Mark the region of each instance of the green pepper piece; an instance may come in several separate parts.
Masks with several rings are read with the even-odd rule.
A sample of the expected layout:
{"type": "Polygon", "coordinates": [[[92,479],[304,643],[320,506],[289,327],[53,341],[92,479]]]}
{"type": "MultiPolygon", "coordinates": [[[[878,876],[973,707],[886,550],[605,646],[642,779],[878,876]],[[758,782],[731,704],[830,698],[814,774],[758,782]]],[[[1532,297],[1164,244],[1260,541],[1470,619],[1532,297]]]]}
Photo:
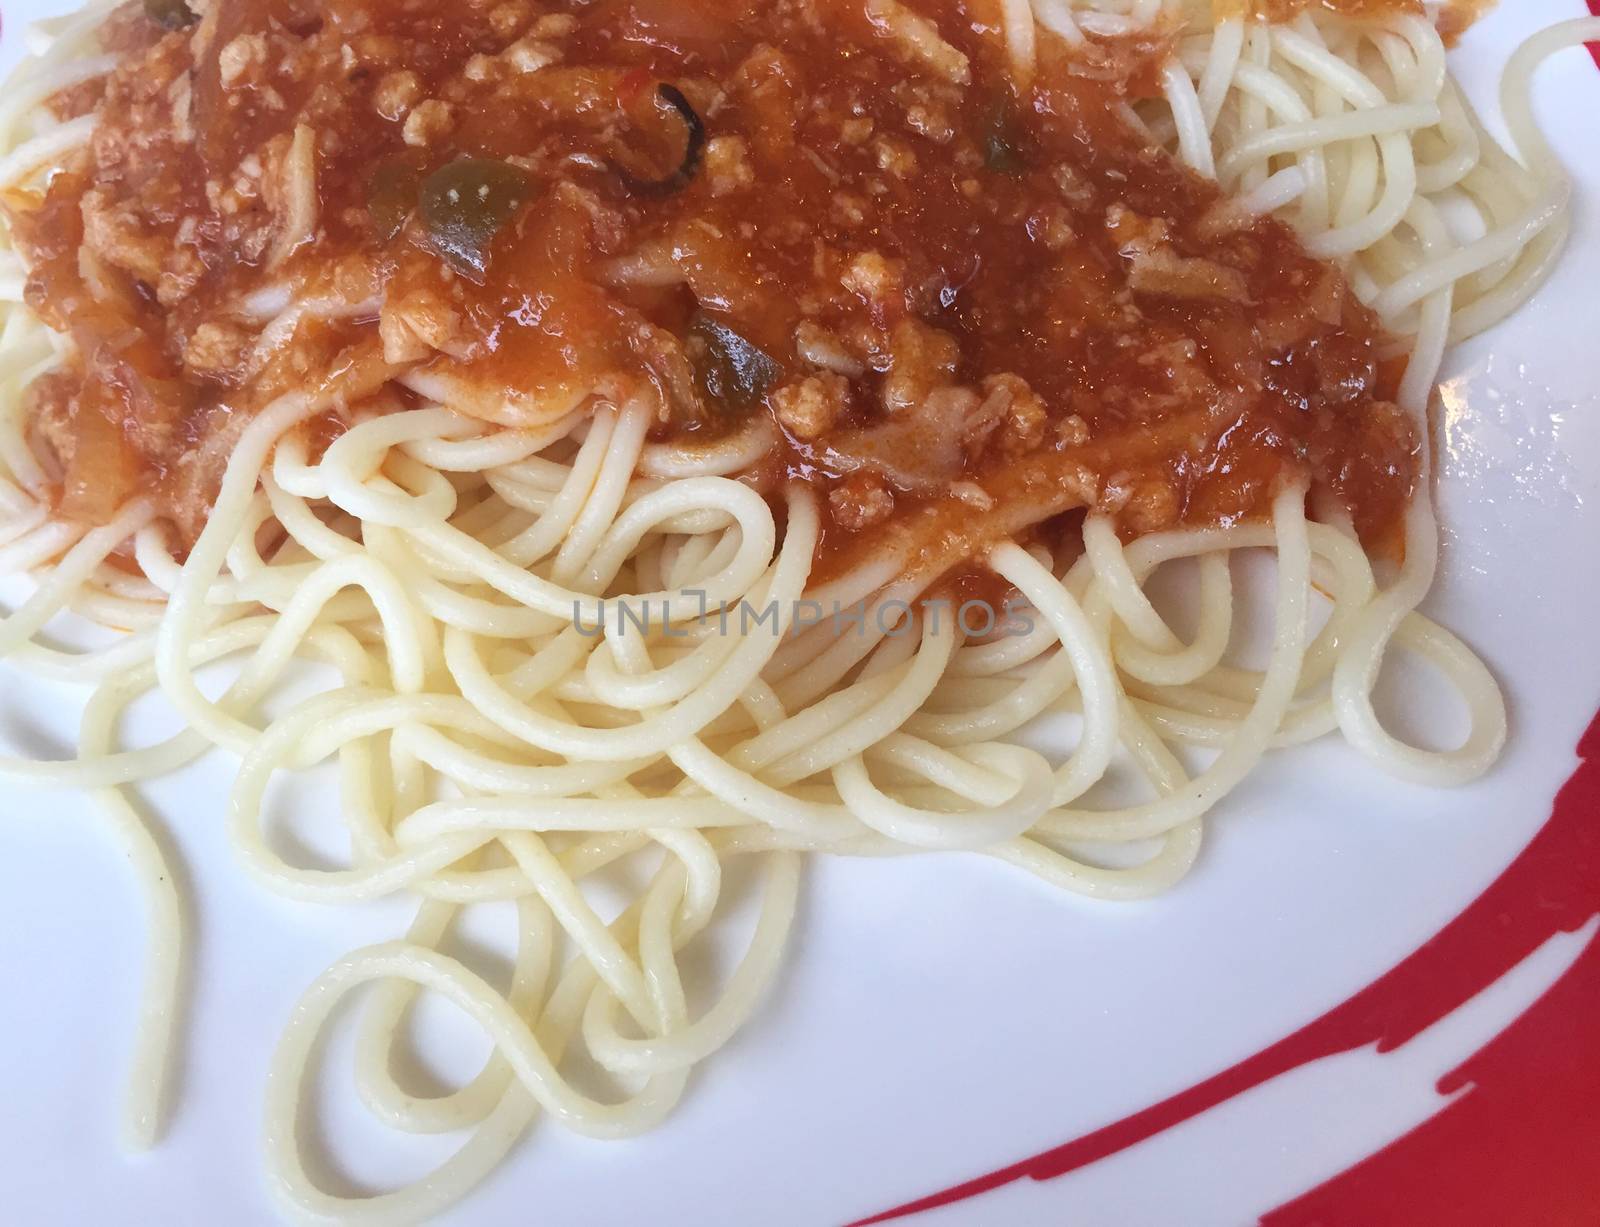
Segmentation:
{"type": "Polygon", "coordinates": [[[662,83],[657,86],[656,97],[677,112],[684,122],[686,129],[685,152],[679,166],[665,177],[652,180],[644,179],[614,160],[612,165],[630,191],[638,196],[662,196],[674,193],[689,183],[701,162],[707,137],[704,123],[684,94],[672,84],[662,83]]]}
{"type": "Polygon", "coordinates": [[[732,409],[745,409],[758,401],[781,377],[781,368],[769,355],[731,328],[703,314],[695,314],[689,326],[690,333],[705,342],[705,354],[698,364],[698,374],[705,391],[714,402],[732,409]]]}
{"type": "Polygon", "coordinates": [[[500,229],[516,214],[533,193],[527,174],[513,165],[493,159],[462,157],[433,172],[422,184],[420,196],[421,219],[438,254],[464,275],[481,280],[489,264],[491,243],[500,229]]]}
{"type": "Polygon", "coordinates": [[[167,30],[177,30],[194,24],[198,19],[196,15],[183,0],[144,0],[144,12],[149,19],[167,30]]]}
{"type": "Polygon", "coordinates": [[[1020,140],[1016,132],[1011,107],[1002,101],[991,109],[983,141],[986,167],[990,170],[1010,176],[1019,176],[1025,173],[1027,164],[1020,147],[1020,140]]]}
{"type": "Polygon", "coordinates": [[[394,239],[417,206],[422,179],[421,169],[400,158],[393,158],[380,163],[373,174],[368,195],[368,210],[378,237],[385,242],[394,239]]]}

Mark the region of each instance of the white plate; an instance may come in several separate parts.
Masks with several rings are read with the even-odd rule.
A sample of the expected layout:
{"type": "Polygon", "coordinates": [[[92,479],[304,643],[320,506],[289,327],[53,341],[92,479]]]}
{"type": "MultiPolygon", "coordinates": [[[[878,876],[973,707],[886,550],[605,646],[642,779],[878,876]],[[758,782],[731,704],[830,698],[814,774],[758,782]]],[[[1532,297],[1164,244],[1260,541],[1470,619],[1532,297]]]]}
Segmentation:
{"type": "MultiPolygon", "coordinates": [[[[1263,1050],[1352,996],[1447,926],[1512,861],[1544,824],[1600,697],[1600,296],[1600,72],[1584,54],[1568,52],[1538,78],[1538,114],[1579,185],[1574,239],[1550,285],[1509,323],[1451,356],[1440,423],[1445,566],[1428,610],[1476,646],[1505,685],[1513,715],[1510,749],[1490,776],[1463,791],[1432,792],[1386,779],[1336,742],[1273,756],[1214,816],[1200,866],[1173,894],[1145,905],[1099,904],[1067,898],[1001,865],[968,856],[813,864],[796,941],[773,995],[738,1039],[696,1074],[684,1104],[660,1131],[633,1142],[591,1142],[541,1124],[451,1222],[825,1224],[855,1220],[1018,1161],[1142,1110],[1263,1050]]],[[[264,896],[234,865],[220,823],[230,766],[219,758],[146,790],[149,807],[181,854],[198,934],[175,1117],[164,1143],[139,1159],[121,1157],[113,1135],[144,948],[138,900],[83,797],[7,787],[0,837],[0,1218],[21,1223],[269,1221],[258,1159],[265,1064],[292,1002],[315,975],[347,950],[401,932],[402,906],[317,910],[264,896]]],[[[1228,1224],[1251,1220],[1327,1181],[1447,1106],[1433,1082],[1508,1025],[1578,958],[1596,926],[1553,939],[1500,983],[1414,1043],[1381,1057],[1368,1047],[1316,1063],[1058,1180],[1017,1182],[913,1221],[948,1223],[1228,1224]]],[[[394,1137],[367,1123],[335,1052],[328,1127],[359,1186],[402,1180],[443,1154],[446,1140],[394,1137]]],[[[1581,0],[1515,0],[1486,18],[1455,55],[1455,70],[1490,115],[1499,67],[1526,32],[1584,11],[1581,0]]],[[[70,745],[77,697],[7,676],[0,694],[0,734],[9,749],[48,754],[70,745]]],[[[0,62],[15,62],[25,22],[65,5],[5,0],[0,62]]],[[[1593,1013],[1572,1032],[1573,1077],[1592,1076],[1600,1045],[1593,1013]]],[[[461,1026],[463,1068],[480,1057],[483,1041],[461,1026]]]]}

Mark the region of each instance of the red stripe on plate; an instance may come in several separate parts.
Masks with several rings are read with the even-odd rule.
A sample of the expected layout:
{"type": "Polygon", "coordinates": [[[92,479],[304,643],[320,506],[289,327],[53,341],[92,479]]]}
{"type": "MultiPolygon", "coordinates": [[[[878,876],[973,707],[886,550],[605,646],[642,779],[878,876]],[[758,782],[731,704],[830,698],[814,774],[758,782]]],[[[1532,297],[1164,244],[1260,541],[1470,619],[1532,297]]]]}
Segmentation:
{"type": "MultiPolygon", "coordinates": [[[[1600,1224],[1600,1002],[1600,937],[1595,937],[1561,979],[1508,1029],[1437,1084],[1440,1095],[1468,1092],[1404,1137],[1327,1183],[1262,1219],[1266,1227],[1323,1227],[1336,1222],[1373,1227],[1446,1223],[1454,1227],[1504,1227],[1508,1224],[1600,1224]]],[[[1551,822],[1512,869],[1451,928],[1467,923],[1461,938],[1485,944],[1482,967],[1580,923],[1579,913],[1600,910],[1600,720],[1599,715],[1578,748],[1584,762],[1557,798],[1551,822]],[[1550,907],[1549,924],[1538,913],[1550,907]]],[[[1457,942],[1452,955],[1480,962],[1479,954],[1457,942]]]]}
{"type": "MultiPolygon", "coordinates": [[[[1430,1121],[1351,1171],[1267,1218],[1272,1227],[1301,1227],[1332,1223],[1451,1223],[1456,1226],[1595,1222],[1573,1212],[1600,1206],[1600,1017],[1600,942],[1598,938],[1550,992],[1504,1034],[1439,1084],[1443,1094],[1473,1082],[1477,1088],[1430,1121]]],[[[1051,1180],[1105,1158],[1313,1061],[1374,1044],[1384,1053],[1410,1040],[1504,976],[1557,933],[1578,931],[1600,911],[1600,719],[1598,714],[1577,748],[1581,766],[1556,797],[1551,819],[1521,855],[1473,905],[1409,958],[1332,1012],[1238,1065],[1138,1114],[1029,1159],[851,1224],[860,1227],[951,1204],[1024,1178],[1051,1180]]]]}

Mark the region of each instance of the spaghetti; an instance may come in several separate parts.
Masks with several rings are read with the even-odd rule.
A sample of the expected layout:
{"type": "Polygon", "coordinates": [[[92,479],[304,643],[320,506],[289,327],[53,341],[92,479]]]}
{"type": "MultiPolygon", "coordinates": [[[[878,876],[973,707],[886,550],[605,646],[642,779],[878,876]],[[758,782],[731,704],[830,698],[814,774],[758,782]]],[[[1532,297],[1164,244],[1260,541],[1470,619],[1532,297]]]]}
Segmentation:
{"type": "MultiPolygon", "coordinates": [[[[472,390],[470,361],[346,363],[365,391],[293,377],[194,444],[215,477],[138,482],[95,525],[27,413],[27,390],[87,357],[38,313],[39,245],[15,240],[3,256],[0,340],[0,568],[36,576],[35,593],[0,624],[0,649],[17,667],[87,689],[77,758],[59,764],[0,759],[0,773],[37,784],[92,791],[145,886],[152,940],[124,1134],[135,1147],[158,1138],[184,942],[172,873],[122,790],[222,748],[241,763],[226,808],[229,835],[251,877],[286,897],[332,904],[410,891],[419,909],[405,938],[352,953],[315,981],[295,1009],[273,1060],[266,1114],[266,1167],[280,1206],[298,1218],[413,1222],[454,1204],[499,1162],[540,1110],[590,1137],[630,1137],[665,1119],[695,1066],[735,1035],[776,971],[794,915],[803,854],[976,850],[1074,892],[1114,901],[1166,891],[1196,863],[1206,817],[1269,751],[1335,732],[1392,775],[1442,787],[1471,781],[1495,761],[1507,732],[1500,689],[1467,645],[1417,612],[1438,561],[1426,449],[1426,409],[1446,347],[1505,318],[1541,282],[1565,241],[1569,185],[1531,118],[1530,78],[1547,55],[1600,36],[1600,19],[1544,32],[1512,59],[1502,106],[1516,154],[1494,144],[1447,73],[1439,28],[1408,6],[1315,6],[1213,19],[1210,4],[1172,0],[1002,0],[970,44],[949,40],[955,5],[868,0],[846,19],[890,46],[907,79],[970,80],[991,53],[1019,91],[1061,89],[1061,58],[1120,84],[1148,70],[1153,87],[1122,92],[1112,124],[1141,150],[1152,143],[1223,189],[1190,186],[1217,241],[1287,220],[1310,256],[1338,264],[1350,288],[1325,302],[1320,339],[1390,336],[1398,410],[1375,470],[1399,511],[1387,526],[1314,468],[1283,467],[1204,523],[1106,497],[1107,471],[1067,499],[1056,460],[1046,500],[1023,459],[948,470],[933,494],[887,479],[893,448],[832,453],[829,492],[758,476],[776,450],[810,464],[806,381],[859,379],[868,362],[823,333],[799,334],[808,370],[786,418],[749,414],[735,429],[661,434],[661,386],[546,387],[518,414],[472,390]],[[369,982],[355,1072],[366,1104],[396,1129],[471,1132],[445,1164],[403,1190],[358,1200],[322,1190],[307,1169],[298,1131],[319,1033],[344,995],[369,982]],[[422,991],[448,998],[485,1030],[495,1052],[474,1080],[436,1099],[409,1095],[389,1068],[397,1032],[422,991]],[[1472,732],[1454,751],[1424,752],[1383,727],[1370,694],[1391,645],[1432,663],[1466,700],[1472,732]],[[346,868],[310,868],[288,862],[263,835],[276,777],[333,761],[351,850],[346,868]],[[682,979],[683,951],[717,922],[724,864],[741,855],[762,862],[762,903],[748,947],[713,1006],[692,1014],[682,979]],[[439,949],[462,907],[514,899],[518,947],[509,986],[497,988],[439,949]],[[1229,559],[1268,550],[1276,561],[1270,656],[1259,673],[1226,663],[1238,613],[1229,559]],[[975,632],[931,603],[955,570],[960,580],[999,586],[1018,625],[975,632]],[[1198,568],[1197,629],[1180,638],[1146,593],[1153,574],[1188,559],[1198,568]],[[129,704],[158,691],[187,727],[153,746],[128,746],[117,733],[129,704]],[[585,884],[628,861],[648,867],[647,885],[617,918],[602,917],[585,884]],[[1087,799],[1121,750],[1138,766],[1149,799],[1109,810],[1087,799]],[[1006,739],[1038,717],[1067,713],[1079,732],[1059,763],[1006,739]],[[576,1049],[633,1088],[619,1103],[590,1099],[562,1071],[576,1049]],[[52,647],[44,633],[67,611],[120,632],[92,651],[52,647]],[[311,661],[339,682],[278,717],[264,712],[311,661]],[[196,673],[218,663],[232,670],[225,693],[209,698],[196,673]],[[1400,564],[1380,583],[1384,529],[1398,533],[1400,564]],[[1087,505],[1061,536],[1040,527],[1087,505]],[[808,602],[849,617],[808,622],[808,602]],[[986,529],[953,529],[962,506],[986,529]],[[1181,750],[1216,751],[1197,772],[1181,750]]],[[[104,79],[130,52],[102,48],[103,9],[48,26],[0,107],[0,186],[27,194],[76,173],[102,118],[52,115],[44,104],[104,79]]],[[[673,128],[697,99],[676,88],[635,98],[659,126],[604,171],[655,200],[687,173],[740,177],[730,146],[673,128]]],[[[257,286],[262,333],[371,328],[379,300],[306,294],[281,301],[257,286]]],[[[284,142],[284,221],[258,257],[290,266],[317,242],[292,167],[316,155],[297,131],[284,142]]],[[[775,359],[770,339],[730,338],[696,321],[726,399],[775,359]]],[[[432,252],[473,284],[489,250],[462,220],[434,229],[432,252]]],[[[681,275],[647,249],[617,260],[609,275],[638,294],[669,294],[681,275]]],[[[1146,233],[1119,232],[1119,253],[1176,286],[1197,273],[1146,233]]],[[[1015,178],[1013,136],[995,128],[989,170],[1015,178]]],[[[517,208],[516,180],[487,178],[473,188],[517,208]]],[[[1350,472],[1376,437],[1329,452],[1350,472]]],[[[584,36],[575,19],[548,24],[549,40],[584,36]]],[[[1065,441],[1074,465],[1092,467],[1091,442],[1065,441]]]]}

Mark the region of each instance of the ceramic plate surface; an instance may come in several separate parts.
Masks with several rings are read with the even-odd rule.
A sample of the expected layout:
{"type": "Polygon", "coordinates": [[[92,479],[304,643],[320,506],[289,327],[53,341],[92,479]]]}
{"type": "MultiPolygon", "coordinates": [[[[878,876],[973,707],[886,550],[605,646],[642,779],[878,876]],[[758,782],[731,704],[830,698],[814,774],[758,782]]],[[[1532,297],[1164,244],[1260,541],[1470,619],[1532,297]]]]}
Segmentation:
{"type": "MultiPolygon", "coordinates": [[[[1450,356],[1437,413],[1445,570],[1426,609],[1476,646],[1505,686],[1512,718],[1510,747],[1494,772],[1462,791],[1430,791],[1387,779],[1335,741],[1273,756],[1211,819],[1200,865],[1174,893],[1148,904],[1099,904],[1063,896],[999,864],[968,856],[812,864],[791,955],[770,998],[735,1041],[697,1072],[682,1106],[657,1133],[625,1143],[588,1141],[540,1124],[449,1221],[479,1224],[845,1224],[905,1207],[919,1225],[1147,1224],[1584,1224],[1600,1209],[1600,722],[1591,731],[1600,689],[1600,70],[1575,50],[1552,61],[1538,77],[1537,112],[1578,185],[1573,240],[1550,284],[1512,320],[1450,356]]],[[[232,859],[221,820],[232,764],[216,756],[141,794],[183,862],[196,936],[175,1113],[166,1140],[149,1155],[123,1158],[114,1138],[144,943],[139,899],[85,798],[5,786],[0,803],[0,1221],[23,1224],[270,1222],[259,1157],[265,1065],[294,1000],[321,969],[355,947],[401,934],[405,905],[318,909],[264,895],[232,859]]],[[[450,1141],[387,1134],[356,1103],[342,1033],[333,1044],[324,1125],[349,1188],[380,1188],[410,1177],[445,1154],[450,1141]]],[[[1499,68],[1526,33],[1584,11],[1584,0],[1504,0],[1455,53],[1455,71],[1493,123],[1499,68]]],[[[79,696],[7,675],[0,689],[0,738],[6,752],[63,755],[72,743],[79,696]]],[[[442,1008],[433,1016],[450,1071],[475,1070],[487,1046],[466,1022],[442,1008]]],[[[1395,668],[1384,697],[1402,716],[1447,701],[1424,673],[1395,668]]],[[[66,7],[41,0],[4,0],[0,61],[16,62],[26,22],[66,7]]]]}

